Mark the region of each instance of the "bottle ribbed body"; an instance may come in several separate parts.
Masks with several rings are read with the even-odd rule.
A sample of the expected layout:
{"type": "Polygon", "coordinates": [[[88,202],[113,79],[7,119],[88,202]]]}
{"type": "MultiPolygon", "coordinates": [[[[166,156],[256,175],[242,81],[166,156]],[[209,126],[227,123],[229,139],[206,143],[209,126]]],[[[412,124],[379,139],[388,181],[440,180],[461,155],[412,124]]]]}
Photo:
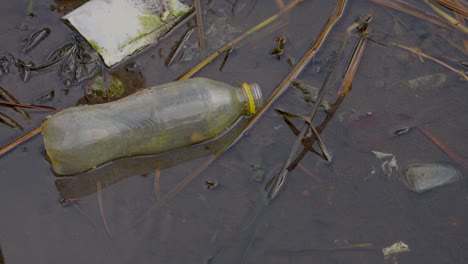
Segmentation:
{"type": "Polygon", "coordinates": [[[202,78],[195,78],[170,83],[145,89],[127,97],[114,102],[96,105],[75,107],[64,110],[45,121],[42,128],[45,148],[48,156],[56,173],[64,175],[74,174],[91,169],[108,161],[123,157],[139,155],[155,154],[178,148],[185,147],[211,139],[221,134],[238,119],[241,115],[246,114],[249,100],[242,89],[230,86],[224,83],[202,78]]]}

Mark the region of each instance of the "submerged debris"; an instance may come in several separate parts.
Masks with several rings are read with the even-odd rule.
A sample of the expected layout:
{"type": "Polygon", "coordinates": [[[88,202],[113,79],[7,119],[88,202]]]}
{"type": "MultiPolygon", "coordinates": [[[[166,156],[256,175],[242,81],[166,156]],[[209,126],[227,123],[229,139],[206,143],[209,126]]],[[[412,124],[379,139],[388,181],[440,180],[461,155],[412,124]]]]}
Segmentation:
{"type": "Polygon", "coordinates": [[[2,56],[1,58],[0,56],[0,78],[4,75],[8,74],[9,72],[10,59],[6,56],[2,56]]]}
{"type": "Polygon", "coordinates": [[[23,49],[22,50],[23,53],[26,53],[33,49],[35,47],[42,41],[49,36],[49,35],[51,31],[49,28],[43,28],[35,32],[30,36],[23,41],[26,43],[23,49]]]}
{"type": "Polygon", "coordinates": [[[413,79],[407,81],[407,84],[409,88],[414,89],[427,90],[441,88],[445,83],[447,79],[446,75],[442,73],[438,73],[434,74],[423,76],[413,79]]]}
{"type": "Polygon", "coordinates": [[[385,176],[389,177],[393,174],[393,170],[398,171],[398,167],[397,162],[395,155],[391,154],[392,153],[387,153],[376,151],[370,151],[379,159],[386,159],[381,165],[381,167],[382,171],[385,176]]]}
{"type": "Polygon", "coordinates": [[[421,193],[431,189],[451,183],[459,180],[460,176],[460,172],[456,169],[451,166],[447,165],[437,164],[412,164],[408,166],[403,170],[404,179],[403,179],[410,189],[418,193],[421,193]]]}
{"type": "MultiPolygon", "coordinates": [[[[302,92],[304,101],[308,103],[315,103],[319,92],[319,88],[309,85],[305,84],[301,81],[297,80],[292,81],[292,86],[296,88],[302,92]]],[[[330,105],[326,100],[322,100],[320,107],[326,112],[327,112],[331,109],[330,105]]]]}

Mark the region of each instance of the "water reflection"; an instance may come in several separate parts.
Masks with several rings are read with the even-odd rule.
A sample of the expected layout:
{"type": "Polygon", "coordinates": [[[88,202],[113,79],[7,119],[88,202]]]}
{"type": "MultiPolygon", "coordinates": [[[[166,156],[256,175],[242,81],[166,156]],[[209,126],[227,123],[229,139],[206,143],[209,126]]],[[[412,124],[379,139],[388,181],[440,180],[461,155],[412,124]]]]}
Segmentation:
{"type": "Polygon", "coordinates": [[[232,142],[247,122],[247,118],[240,118],[233,126],[233,128],[216,138],[207,142],[190,147],[177,150],[171,151],[156,155],[135,157],[124,158],[110,162],[90,171],[70,177],[59,177],[55,182],[56,187],[62,199],[74,199],[90,195],[97,192],[97,184],[99,183],[102,189],[110,186],[129,177],[136,176],[144,176],[153,175],[156,170],[162,170],[188,161],[193,160],[213,154],[221,150],[232,142]]]}

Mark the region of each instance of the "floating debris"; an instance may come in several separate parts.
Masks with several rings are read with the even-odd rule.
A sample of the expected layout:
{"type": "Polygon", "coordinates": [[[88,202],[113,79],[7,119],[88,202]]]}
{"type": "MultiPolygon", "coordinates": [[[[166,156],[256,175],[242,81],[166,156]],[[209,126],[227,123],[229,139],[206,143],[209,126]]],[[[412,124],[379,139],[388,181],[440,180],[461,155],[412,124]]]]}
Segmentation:
{"type": "MultiPolygon", "coordinates": [[[[292,81],[292,86],[296,88],[302,92],[304,101],[308,103],[315,103],[319,92],[319,88],[309,85],[305,84],[301,81],[297,80],[293,80],[295,81],[292,81]]],[[[325,100],[322,100],[320,107],[326,112],[328,112],[331,108],[330,104],[325,100]]]]}
{"type": "Polygon", "coordinates": [[[388,247],[383,248],[382,251],[386,262],[389,258],[393,257],[396,258],[397,255],[411,251],[411,250],[408,245],[401,241],[399,241],[388,247]]]}
{"type": "Polygon", "coordinates": [[[53,90],[51,91],[46,93],[40,96],[33,101],[33,103],[39,103],[41,104],[46,103],[52,100],[55,96],[55,90],[53,90]]]}
{"type": "Polygon", "coordinates": [[[459,171],[451,166],[447,165],[437,164],[412,164],[403,169],[404,181],[410,189],[418,193],[421,193],[431,189],[451,183],[459,180],[461,175],[459,171]]]}
{"type": "Polygon", "coordinates": [[[397,162],[395,155],[391,154],[392,153],[387,153],[376,151],[370,151],[379,159],[386,159],[381,165],[381,167],[382,171],[385,176],[389,177],[393,174],[393,170],[398,171],[398,167],[397,162]]]}
{"type": "Polygon", "coordinates": [[[277,45],[270,53],[271,55],[276,56],[276,59],[279,60],[281,59],[281,55],[283,54],[286,40],[286,38],[282,36],[275,38],[275,41],[277,45]]]}
{"type": "Polygon", "coordinates": [[[205,185],[206,189],[211,190],[213,190],[217,188],[219,184],[218,183],[216,180],[205,180],[205,185]]]}
{"type": "Polygon", "coordinates": [[[111,1],[103,0],[91,0],[62,18],[66,20],[78,31],[102,57],[106,65],[110,67],[116,64],[147,46],[154,43],[165,34],[193,10],[192,6],[186,4],[178,0],[161,0],[156,2],[144,0],[115,0],[111,1]]]}

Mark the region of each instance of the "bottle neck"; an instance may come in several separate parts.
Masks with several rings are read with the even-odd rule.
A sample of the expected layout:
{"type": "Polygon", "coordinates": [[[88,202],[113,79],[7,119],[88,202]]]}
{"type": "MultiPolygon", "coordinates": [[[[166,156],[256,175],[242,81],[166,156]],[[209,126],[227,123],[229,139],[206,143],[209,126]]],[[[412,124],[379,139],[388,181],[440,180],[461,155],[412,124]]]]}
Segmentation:
{"type": "Polygon", "coordinates": [[[254,83],[255,84],[251,84],[243,83],[238,91],[239,98],[240,98],[244,105],[244,114],[247,115],[252,115],[256,113],[258,111],[262,104],[262,96],[261,91],[258,85],[254,83]]]}

